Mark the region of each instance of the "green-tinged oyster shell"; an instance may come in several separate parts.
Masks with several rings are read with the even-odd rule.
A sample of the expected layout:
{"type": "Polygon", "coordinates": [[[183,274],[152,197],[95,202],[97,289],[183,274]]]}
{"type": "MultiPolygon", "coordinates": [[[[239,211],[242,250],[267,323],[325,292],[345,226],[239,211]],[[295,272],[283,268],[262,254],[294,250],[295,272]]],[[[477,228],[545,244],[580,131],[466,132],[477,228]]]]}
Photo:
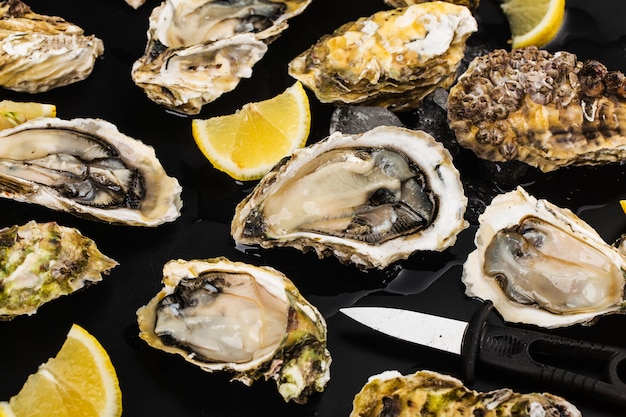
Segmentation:
{"type": "Polygon", "coordinates": [[[140,337],[152,347],[179,355],[207,372],[224,371],[233,373],[233,379],[248,385],[259,379],[274,379],[284,400],[305,403],[311,393],[323,391],[329,379],[330,354],[326,347],[326,323],[316,308],[303,298],[293,283],[279,271],[269,267],[259,267],[218,257],[204,260],[171,260],[164,267],[163,289],[146,305],[137,310],[140,337]]]}
{"type": "Polygon", "coordinates": [[[405,376],[395,371],[388,371],[371,377],[354,399],[351,417],[376,417],[385,416],[402,417],[425,416],[452,417],[472,417],[476,416],[487,417],[534,417],[538,416],[581,417],[580,411],[565,399],[549,393],[518,393],[506,388],[485,392],[480,392],[468,389],[461,381],[453,377],[429,371],[421,371],[405,376]]]}
{"type": "Polygon", "coordinates": [[[0,230],[0,319],[8,320],[20,315],[33,315],[44,303],[78,290],[89,284],[102,281],[102,275],[117,265],[117,262],[101,253],[92,240],[82,235],[78,230],[58,225],[54,222],[38,223],[31,221],[22,226],[13,226],[0,230]]]}

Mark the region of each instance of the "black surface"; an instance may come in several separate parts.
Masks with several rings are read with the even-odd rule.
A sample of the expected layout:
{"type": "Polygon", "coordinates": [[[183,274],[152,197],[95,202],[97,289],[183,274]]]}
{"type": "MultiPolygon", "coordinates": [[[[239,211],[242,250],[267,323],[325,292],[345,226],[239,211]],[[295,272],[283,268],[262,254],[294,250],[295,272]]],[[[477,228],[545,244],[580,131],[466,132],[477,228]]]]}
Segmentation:
{"type": "MultiPolygon", "coordinates": [[[[242,251],[235,247],[228,230],[235,204],[243,198],[254,184],[240,184],[212,168],[191,139],[191,119],[168,113],[150,101],[130,79],[130,66],[144,51],[149,12],[159,2],[151,1],[136,11],[121,0],[97,1],[72,0],[34,1],[27,3],[38,13],[61,16],[103,39],[106,51],[88,80],[35,96],[2,90],[0,97],[23,101],[30,100],[55,103],[60,118],[99,117],[114,123],[123,132],[154,146],[167,172],[179,179],[183,187],[184,214],[175,222],[152,229],[115,226],[78,219],[70,215],[8,200],[0,200],[0,226],[23,224],[30,220],[53,221],[75,227],[96,241],[100,249],[120,263],[102,283],[44,306],[36,315],[0,323],[0,400],[15,394],[36,367],[58,351],[72,323],[78,323],[95,335],[107,350],[117,370],[122,391],[125,416],[250,416],[263,415],[302,417],[349,416],[353,397],[371,375],[394,368],[406,373],[423,368],[459,376],[461,361],[451,355],[391,340],[353,322],[336,311],[352,304],[404,307],[467,320],[480,304],[465,297],[460,279],[462,263],[473,246],[474,226],[460,234],[457,245],[443,253],[417,254],[397,266],[384,271],[362,272],[331,259],[319,260],[313,255],[287,249],[242,251]],[[325,392],[312,396],[306,405],[285,404],[272,382],[259,381],[250,387],[229,380],[228,374],[207,374],[175,356],[151,349],[138,338],[135,311],[159,290],[162,266],[170,259],[208,258],[218,256],[272,266],[287,274],[328,319],[328,347],[332,355],[331,380],[325,392]]],[[[304,14],[291,20],[291,27],[270,46],[268,54],[255,66],[253,78],[242,81],[237,89],[205,107],[199,117],[232,113],[247,102],[262,100],[278,94],[295,81],[287,74],[287,63],[320,37],[346,22],[386,8],[382,0],[335,1],[315,0],[304,14]]],[[[600,168],[574,168],[523,179],[528,192],[573,210],[598,230],[610,243],[626,230],[626,219],[617,202],[625,196],[623,166],[614,165],[600,168]]],[[[566,29],[549,49],[564,49],[577,53],[580,59],[598,58],[611,69],[626,70],[623,0],[569,1],[566,29]]],[[[623,332],[626,316],[609,316],[590,327],[576,326],[551,333],[626,347],[623,332]]],[[[478,19],[482,34],[500,46],[506,47],[507,26],[495,3],[483,0],[478,19]]],[[[475,390],[509,387],[519,391],[541,390],[537,385],[478,368],[475,390]]],[[[322,105],[310,93],[313,125],[309,142],[319,140],[327,134],[332,106],[322,105]]],[[[589,417],[619,416],[625,412],[577,398],[569,398],[589,417]]],[[[458,162],[471,167],[481,166],[466,152],[458,162]]],[[[484,185],[485,174],[466,169],[463,176],[475,177],[484,185]]]]}

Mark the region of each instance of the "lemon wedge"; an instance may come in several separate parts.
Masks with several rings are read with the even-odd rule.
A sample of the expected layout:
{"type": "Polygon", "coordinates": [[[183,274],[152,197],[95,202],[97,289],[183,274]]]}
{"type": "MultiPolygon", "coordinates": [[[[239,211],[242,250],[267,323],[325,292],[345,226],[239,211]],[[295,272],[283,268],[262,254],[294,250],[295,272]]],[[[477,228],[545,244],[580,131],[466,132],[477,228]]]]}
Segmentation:
{"type": "Polygon", "coordinates": [[[529,46],[533,46],[542,47],[551,41],[557,34],[563,22],[565,11],[565,0],[504,0],[501,7],[509,23],[512,36],[512,48],[519,48],[529,46]]]}
{"type": "Polygon", "coordinates": [[[297,82],[282,93],[267,100],[247,104],[233,114],[205,119],[193,119],[192,124],[192,133],[197,146],[214,167],[226,173],[235,179],[244,181],[260,179],[278,162],[297,148],[305,146],[310,130],[311,117],[308,97],[301,83],[297,82]]]}
{"type": "Polygon", "coordinates": [[[68,332],[65,342],[55,357],[50,359],[39,367],[36,373],[30,375],[19,393],[8,400],[0,403],[0,417],[41,417],[53,415],[60,417],[120,417],[122,412],[121,393],[116,373],[108,355],[97,339],[75,323],[68,332]]]}
{"type": "Polygon", "coordinates": [[[38,117],[56,117],[56,105],[34,102],[16,102],[8,100],[4,100],[0,102],[0,129],[4,129],[13,127],[26,121],[38,117]]]}

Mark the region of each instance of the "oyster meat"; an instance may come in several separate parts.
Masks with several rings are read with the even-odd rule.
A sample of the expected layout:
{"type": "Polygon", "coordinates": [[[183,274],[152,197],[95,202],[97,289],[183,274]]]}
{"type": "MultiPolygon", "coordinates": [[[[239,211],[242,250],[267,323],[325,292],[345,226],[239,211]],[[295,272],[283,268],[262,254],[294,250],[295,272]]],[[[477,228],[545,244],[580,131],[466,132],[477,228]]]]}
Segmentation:
{"type": "Polygon", "coordinates": [[[501,417],[537,417],[541,416],[582,417],[581,412],[572,404],[563,398],[549,393],[519,393],[507,388],[497,389],[486,393],[468,389],[461,381],[453,377],[435,372],[422,370],[410,375],[403,375],[396,371],[388,371],[372,376],[353,400],[353,409],[349,417],[374,417],[387,416],[402,417],[425,416],[451,417],[462,416],[501,417]]]}
{"type": "Polygon", "coordinates": [[[329,380],[331,357],[326,347],[326,323],[318,310],[303,297],[295,286],[285,275],[270,267],[256,266],[230,260],[222,257],[204,260],[171,260],[163,268],[163,289],[146,305],[138,309],[137,314],[141,338],[154,348],[178,355],[208,372],[225,371],[234,374],[233,379],[248,385],[261,378],[275,380],[279,392],[285,400],[303,404],[312,393],[323,390],[329,380]]]}
{"type": "Polygon", "coordinates": [[[191,115],[199,113],[204,104],[214,101],[223,94],[234,89],[242,78],[251,78],[253,66],[265,55],[269,43],[288,27],[288,19],[301,13],[310,4],[311,0],[167,0],[153,10],[149,19],[148,40],[144,55],[134,63],[131,71],[133,80],[151,100],[174,111],[191,115]]]}
{"type": "Polygon", "coordinates": [[[553,53],[531,47],[511,51],[497,50],[474,59],[467,70],[450,90],[447,105],[450,125],[461,145],[472,150],[478,157],[492,161],[518,160],[547,172],[566,166],[605,164],[624,160],[626,155],[626,77],[620,71],[608,71],[606,67],[597,61],[578,61],[576,55],[564,51],[553,53]]]}
{"type": "Polygon", "coordinates": [[[475,237],[476,250],[470,253],[464,265],[462,278],[468,296],[491,301],[504,320],[550,328],[567,326],[577,323],[590,324],[601,315],[624,312],[626,307],[625,290],[626,260],[615,247],[606,243],[594,229],[569,210],[558,207],[545,200],[534,198],[519,186],[516,190],[496,196],[479,219],[480,224],[475,237]]]}
{"type": "Polygon", "coordinates": [[[25,4],[19,0],[5,0],[0,3],[0,69],[0,86],[15,91],[31,93],[38,93],[77,82],[86,78],[91,74],[96,60],[104,52],[103,41],[94,36],[87,36],[81,28],[58,17],[46,16],[35,13],[25,4]]]}
{"type": "Polygon", "coordinates": [[[411,109],[438,86],[448,89],[456,77],[456,70],[464,54],[465,41],[477,28],[477,23],[468,8],[445,2],[434,1],[380,12],[343,25],[330,34],[324,36],[315,44],[292,60],[288,67],[289,74],[313,91],[319,100],[323,103],[377,105],[396,111],[411,109]]]}
{"type": "Polygon", "coordinates": [[[82,235],[77,229],[61,226],[54,222],[42,223],[31,221],[23,225],[4,228],[0,230],[0,301],[0,320],[8,320],[20,315],[32,315],[44,304],[59,297],[72,293],[86,286],[102,280],[102,275],[117,265],[116,261],[102,254],[92,240],[82,235]]]}
{"type": "Polygon", "coordinates": [[[56,118],[36,118],[12,128],[0,131],[0,197],[41,205],[52,209],[65,211],[78,216],[112,223],[142,226],[154,226],[175,220],[180,214],[182,204],[180,199],[181,187],[176,179],[168,176],[156,156],[153,148],[120,132],[113,124],[99,119],[82,119],[64,120],[56,118]]]}
{"type": "Polygon", "coordinates": [[[236,242],[243,244],[258,244],[263,247],[288,246],[303,250],[314,249],[320,257],[332,254],[343,262],[352,263],[361,268],[383,268],[420,250],[440,251],[454,244],[457,234],[468,226],[464,218],[467,201],[457,170],[448,151],[425,132],[390,126],[380,126],[362,134],[349,135],[338,132],[315,144],[296,150],[264,176],[252,192],[237,205],[231,225],[231,233],[236,242]]]}

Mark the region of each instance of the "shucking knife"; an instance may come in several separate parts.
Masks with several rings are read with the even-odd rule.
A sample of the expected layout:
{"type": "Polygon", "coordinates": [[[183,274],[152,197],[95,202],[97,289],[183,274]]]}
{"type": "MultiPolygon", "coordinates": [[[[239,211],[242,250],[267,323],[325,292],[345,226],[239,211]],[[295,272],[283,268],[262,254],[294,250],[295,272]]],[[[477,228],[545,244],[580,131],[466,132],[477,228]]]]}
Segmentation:
{"type": "Polygon", "coordinates": [[[468,322],[406,310],[384,307],[354,307],[344,308],[340,311],[353,319],[378,331],[399,339],[461,355],[463,366],[463,378],[466,384],[473,384],[476,364],[480,363],[518,375],[535,379],[542,385],[551,389],[626,407],[626,349],[562,337],[518,328],[487,323],[487,318],[492,308],[492,302],[485,302],[468,322]],[[574,370],[579,363],[593,363],[597,377],[578,373],[574,370]],[[571,364],[573,369],[568,368],[554,364],[571,364]]]}

